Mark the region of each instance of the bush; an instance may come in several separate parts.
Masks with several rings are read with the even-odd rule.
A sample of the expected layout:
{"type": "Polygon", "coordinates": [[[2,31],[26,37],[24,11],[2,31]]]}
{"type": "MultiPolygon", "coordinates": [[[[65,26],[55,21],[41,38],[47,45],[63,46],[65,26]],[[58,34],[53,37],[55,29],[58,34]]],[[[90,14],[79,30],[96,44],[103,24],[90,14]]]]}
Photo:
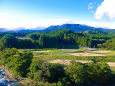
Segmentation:
{"type": "Polygon", "coordinates": [[[65,75],[65,73],[63,65],[57,64],[52,64],[46,63],[42,61],[33,61],[29,69],[31,71],[28,73],[28,77],[29,77],[35,80],[35,81],[48,82],[52,82],[50,83],[54,82],[57,82],[61,80],[61,77],[62,79],[65,75]]]}
{"type": "Polygon", "coordinates": [[[87,69],[88,75],[88,79],[91,81],[88,81],[96,84],[107,84],[109,81],[112,75],[111,76],[112,73],[110,67],[105,63],[99,63],[97,64],[93,63],[89,63],[87,69]]]}
{"type": "Polygon", "coordinates": [[[32,61],[33,55],[32,53],[28,51],[24,51],[23,53],[19,53],[19,55],[12,58],[11,63],[12,61],[12,69],[15,75],[20,75],[18,76],[26,77],[26,75],[28,72],[28,68],[29,68],[32,61]]]}
{"type": "Polygon", "coordinates": [[[13,71],[11,72],[15,73],[13,74],[19,77],[20,76],[24,76],[25,77],[28,72],[28,67],[29,69],[33,56],[33,54],[31,52],[27,51],[25,51],[21,53],[19,53],[17,49],[13,48],[11,49],[6,49],[1,52],[0,53],[0,63],[5,66],[9,69],[13,71]]]}
{"type": "Polygon", "coordinates": [[[73,60],[72,64],[67,67],[66,72],[67,76],[69,77],[70,81],[71,82],[75,84],[79,84],[86,83],[84,82],[88,79],[86,77],[89,75],[87,74],[85,65],[81,63],[77,63],[74,61],[73,60]]]}
{"type": "Polygon", "coordinates": [[[100,84],[107,84],[111,78],[112,75],[110,74],[112,74],[110,68],[107,64],[103,63],[92,63],[84,64],[80,63],[72,62],[72,64],[67,67],[66,72],[66,73],[70,80],[70,82],[74,84],[75,85],[85,84],[85,85],[100,84]]]}

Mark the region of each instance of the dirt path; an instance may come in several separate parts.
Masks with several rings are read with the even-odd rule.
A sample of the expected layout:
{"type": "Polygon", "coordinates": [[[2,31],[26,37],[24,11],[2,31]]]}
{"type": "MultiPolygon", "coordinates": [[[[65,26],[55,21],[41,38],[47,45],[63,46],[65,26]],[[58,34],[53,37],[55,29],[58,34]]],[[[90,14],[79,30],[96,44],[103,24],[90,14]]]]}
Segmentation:
{"type": "Polygon", "coordinates": [[[89,51],[91,52],[104,54],[112,52],[113,51],[109,51],[101,50],[98,50],[94,51],[89,51]]]}
{"type": "Polygon", "coordinates": [[[54,51],[46,50],[46,51],[32,51],[33,53],[77,53],[77,52],[84,52],[84,51],[88,51],[89,49],[85,49],[85,50],[76,50],[76,49],[60,49],[59,51],[56,51],[54,50],[54,51]],[[55,52],[54,51],[55,51],[55,52]]]}
{"type": "MultiPolygon", "coordinates": [[[[47,62],[52,63],[56,63],[68,65],[70,64],[71,60],[64,60],[58,59],[56,60],[51,60],[47,62]]],[[[76,62],[87,63],[91,62],[93,61],[83,60],[75,60],[76,62]]],[[[107,64],[111,67],[115,67],[115,62],[107,62],[107,64]]]]}

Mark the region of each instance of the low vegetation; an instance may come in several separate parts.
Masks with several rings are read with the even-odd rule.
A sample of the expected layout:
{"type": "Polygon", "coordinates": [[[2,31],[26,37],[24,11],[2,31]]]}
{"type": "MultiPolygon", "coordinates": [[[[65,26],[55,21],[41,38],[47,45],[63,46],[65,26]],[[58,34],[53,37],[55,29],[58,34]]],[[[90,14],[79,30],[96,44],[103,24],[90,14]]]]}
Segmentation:
{"type": "Polygon", "coordinates": [[[19,52],[17,49],[14,48],[10,49],[6,49],[0,52],[0,63],[5,66],[8,70],[11,70],[14,75],[15,78],[18,79],[29,78],[32,80],[26,84],[30,85],[34,83],[34,85],[39,85],[44,83],[45,84],[43,85],[48,84],[51,86],[55,85],[58,86],[72,86],[79,85],[79,86],[83,85],[87,85],[89,86],[94,84],[99,85],[97,84],[102,85],[113,83],[113,82],[109,81],[112,79],[112,72],[110,68],[106,63],[102,62],[100,62],[98,63],[96,59],[92,59],[93,62],[87,63],[83,63],[75,62],[74,60],[68,65],[58,64],[54,64],[47,62],[48,61],[37,59],[39,60],[34,60],[33,54],[29,51],[25,51],[19,52]]]}

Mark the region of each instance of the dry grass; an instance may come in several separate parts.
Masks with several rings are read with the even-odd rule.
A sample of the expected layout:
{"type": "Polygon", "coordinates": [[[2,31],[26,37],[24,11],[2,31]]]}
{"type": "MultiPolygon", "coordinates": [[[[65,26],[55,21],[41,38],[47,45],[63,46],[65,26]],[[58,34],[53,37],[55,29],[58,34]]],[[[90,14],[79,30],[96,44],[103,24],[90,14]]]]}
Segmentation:
{"type": "Polygon", "coordinates": [[[41,53],[45,52],[49,53],[48,52],[56,53],[57,52],[63,52],[61,53],[66,52],[71,52],[69,53],[82,50],[84,49],[54,49],[52,50],[43,50],[39,51],[41,50],[37,51],[33,51],[31,52],[37,53],[37,52],[41,53]]]}
{"type": "MultiPolygon", "coordinates": [[[[64,60],[59,59],[55,60],[47,61],[50,63],[56,63],[68,65],[70,64],[72,60],[64,60]]],[[[91,62],[92,61],[84,60],[75,60],[76,62],[87,63],[91,62]]]]}
{"type": "MultiPolygon", "coordinates": [[[[55,60],[47,61],[50,63],[56,63],[68,65],[70,64],[72,60],[64,60],[59,59],[55,60]]],[[[93,61],[83,60],[74,60],[77,62],[84,63],[88,63],[93,61]]],[[[115,67],[115,62],[107,62],[107,64],[111,67],[115,67]]]]}

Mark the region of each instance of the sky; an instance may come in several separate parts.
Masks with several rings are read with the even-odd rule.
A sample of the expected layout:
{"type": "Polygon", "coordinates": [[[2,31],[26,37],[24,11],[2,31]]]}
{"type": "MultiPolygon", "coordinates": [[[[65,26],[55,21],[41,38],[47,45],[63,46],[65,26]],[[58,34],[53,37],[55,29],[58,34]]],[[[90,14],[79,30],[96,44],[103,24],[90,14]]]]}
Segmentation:
{"type": "Polygon", "coordinates": [[[67,23],[82,24],[98,27],[105,27],[115,29],[115,0],[0,0],[0,28],[14,29],[23,28],[21,27],[29,29],[38,27],[42,28],[43,27],[47,27],[53,25],[58,25],[67,23]]]}

